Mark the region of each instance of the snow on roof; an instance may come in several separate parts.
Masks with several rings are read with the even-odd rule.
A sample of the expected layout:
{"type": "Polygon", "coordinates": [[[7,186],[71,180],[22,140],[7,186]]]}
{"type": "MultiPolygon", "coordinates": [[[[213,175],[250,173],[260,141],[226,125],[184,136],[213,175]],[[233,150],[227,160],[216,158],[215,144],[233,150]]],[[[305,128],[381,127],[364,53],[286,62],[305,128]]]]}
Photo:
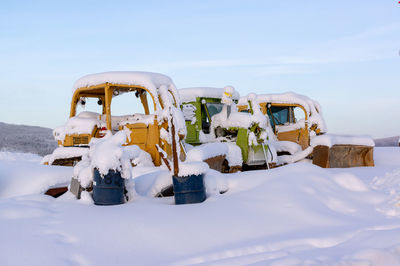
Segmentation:
{"type": "Polygon", "coordinates": [[[180,99],[176,88],[171,78],[165,75],[157,73],[136,71],[113,71],[107,72],[87,75],[79,79],[74,83],[73,88],[73,93],[79,88],[92,86],[106,83],[115,84],[123,84],[135,86],[141,86],[147,88],[152,95],[155,96],[154,99],[156,106],[159,106],[158,96],[158,89],[163,86],[166,86],[171,93],[173,94],[175,99],[178,106],[180,105],[180,99]]]}
{"type": "Polygon", "coordinates": [[[149,72],[131,71],[110,71],[112,72],[107,72],[92,74],[87,75],[82,77],[75,82],[73,86],[73,93],[77,89],[83,87],[87,87],[102,84],[107,82],[113,84],[123,84],[141,86],[148,88],[149,90],[153,92],[162,85],[171,86],[172,84],[175,88],[172,79],[167,76],[162,74],[149,72]]]}
{"type": "MultiPolygon", "coordinates": [[[[304,95],[297,94],[293,92],[285,92],[287,93],[273,94],[257,94],[256,99],[259,103],[279,103],[294,104],[298,104],[304,106],[304,107],[309,114],[310,112],[311,107],[315,107],[316,111],[320,111],[321,109],[320,104],[316,101],[315,101],[304,95]]],[[[241,97],[239,101],[239,105],[243,105],[247,104],[247,97],[241,97]]]]}
{"type": "MultiPolygon", "coordinates": [[[[317,101],[313,100],[308,97],[304,95],[297,94],[293,92],[285,92],[287,93],[273,94],[258,94],[256,97],[256,101],[259,103],[275,103],[292,104],[296,104],[300,105],[304,107],[309,117],[310,124],[317,124],[322,133],[327,131],[325,122],[322,116],[322,110],[320,105],[317,101]]],[[[248,105],[248,101],[247,97],[241,97],[239,101],[238,105],[248,105]]]]}
{"type": "Polygon", "coordinates": [[[346,144],[351,145],[358,145],[374,147],[375,145],[374,141],[373,140],[370,136],[364,135],[345,135],[329,134],[326,134],[322,135],[316,136],[311,139],[311,146],[315,147],[316,146],[321,145],[330,147],[334,145],[346,144]]]}
{"type": "MultiPolygon", "coordinates": [[[[224,92],[224,88],[204,87],[195,87],[191,88],[183,88],[178,90],[181,100],[183,103],[196,101],[196,98],[200,97],[215,98],[222,98],[222,96],[224,92]]],[[[232,99],[237,100],[239,100],[240,96],[240,94],[236,91],[235,90],[232,96],[232,99]]]]}

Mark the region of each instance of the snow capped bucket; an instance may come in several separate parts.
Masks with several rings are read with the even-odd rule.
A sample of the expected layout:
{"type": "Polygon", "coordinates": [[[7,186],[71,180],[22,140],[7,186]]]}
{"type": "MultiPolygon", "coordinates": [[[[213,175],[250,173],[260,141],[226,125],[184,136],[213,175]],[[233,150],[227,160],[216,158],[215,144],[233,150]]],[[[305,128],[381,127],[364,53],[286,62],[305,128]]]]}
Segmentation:
{"type": "Polygon", "coordinates": [[[94,169],[93,195],[93,200],[96,205],[115,205],[124,203],[124,189],[125,187],[124,180],[121,176],[120,172],[112,170],[109,170],[108,174],[102,177],[98,170],[99,169],[94,169]]]}
{"type": "Polygon", "coordinates": [[[200,203],[206,200],[206,196],[204,182],[204,174],[198,175],[191,175],[183,177],[173,176],[173,183],[175,203],[176,205],[183,204],[200,203]]]}

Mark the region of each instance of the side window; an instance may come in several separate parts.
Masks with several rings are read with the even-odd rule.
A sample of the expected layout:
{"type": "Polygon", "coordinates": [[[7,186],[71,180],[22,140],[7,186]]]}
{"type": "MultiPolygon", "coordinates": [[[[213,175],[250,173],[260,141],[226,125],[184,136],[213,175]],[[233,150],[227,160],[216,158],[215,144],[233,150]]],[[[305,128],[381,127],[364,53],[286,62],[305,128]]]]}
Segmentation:
{"type": "Polygon", "coordinates": [[[201,106],[201,110],[202,126],[202,130],[205,134],[209,134],[210,132],[210,121],[209,121],[207,113],[206,114],[205,104],[202,103],[201,106]]]}
{"type": "Polygon", "coordinates": [[[149,113],[149,114],[153,114],[155,112],[155,108],[153,99],[151,95],[146,91],[142,92],[146,95],[146,99],[148,107],[149,113]]]}
{"type": "Polygon", "coordinates": [[[271,109],[273,117],[273,119],[275,123],[275,125],[284,125],[289,122],[290,116],[289,108],[287,107],[282,107],[272,106],[271,109]]]}
{"type": "Polygon", "coordinates": [[[193,125],[196,121],[196,112],[197,108],[192,104],[183,104],[182,107],[183,114],[185,119],[185,121],[190,121],[193,125]]]}
{"type": "Polygon", "coordinates": [[[301,120],[305,120],[306,116],[305,118],[305,113],[303,109],[299,107],[294,107],[294,113],[295,121],[293,122],[297,122],[301,120]]]}
{"type": "Polygon", "coordinates": [[[209,114],[212,120],[212,116],[214,116],[216,114],[220,113],[222,111],[223,105],[222,103],[206,103],[209,114]]]}

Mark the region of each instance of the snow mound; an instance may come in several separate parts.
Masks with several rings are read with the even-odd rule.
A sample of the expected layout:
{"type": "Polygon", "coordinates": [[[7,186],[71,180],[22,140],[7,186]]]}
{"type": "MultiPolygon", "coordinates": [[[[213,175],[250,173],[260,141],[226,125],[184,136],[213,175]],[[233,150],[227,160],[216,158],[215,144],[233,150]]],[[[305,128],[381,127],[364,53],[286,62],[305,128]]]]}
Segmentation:
{"type": "Polygon", "coordinates": [[[226,143],[206,143],[208,144],[204,144],[194,147],[188,151],[186,161],[203,161],[214,157],[223,155],[227,155],[228,151],[228,147],[227,147],[226,143]]]}
{"type": "Polygon", "coordinates": [[[204,161],[211,158],[218,156],[224,156],[227,161],[229,166],[237,166],[242,165],[242,155],[241,150],[235,143],[223,142],[215,142],[211,143],[208,143],[193,147],[188,151],[186,162],[200,161],[204,161]]]}
{"type": "MultiPolygon", "coordinates": [[[[72,167],[44,166],[28,156],[23,160],[15,160],[19,155],[14,156],[0,153],[0,231],[3,243],[1,260],[3,265],[24,265],[28,260],[31,265],[109,265],[116,264],[162,265],[220,264],[233,265],[398,265],[400,260],[400,215],[392,211],[400,209],[391,201],[398,198],[400,164],[393,161],[370,168],[338,169],[323,169],[311,164],[299,163],[269,170],[250,171],[225,175],[209,169],[204,175],[208,198],[201,204],[173,206],[173,198],[153,198],[155,191],[172,183],[170,172],[161,167],[133,167],[127,186],[138,194],[125,204],[105,207],[93,206],[89,194],[82,192],[82,200],[77,201],[70,192],[56,199],[39,194],[43,185],[64,175],[69,180],[72,175],[72,167]],[[16,257],[15,250],[25,250],[16,257]],[[21,188],[25,192],[33,195],[21,194],[21,188]],[[224,188],[227,193],[219,194],[224,188]],[[370,182],[375,174],[377,179],[370,182]],[[105,230],[111,226],[113,230],[105,230]]],[[[394,150],[382,148],[374,156],[381,163],[390,157],[400,158],[400,149],[394,150]]]]}
{"type": "Polygon", "coordinates": [[[337,184],[348,190],[358,192],[368,191],[368,189],[366,185],[359,179],[354,175],[350,173],[342,173],[334,176],[333,179],[337,184]]]}
{"type": "Polygon", "coordinates": [[[52,187],[67,186],[71,180],[72,174],[72,168],[70,167],[48,166],[40,164],[41,157],[30,154],[20,154],[16,153],[0,152],[0,198],[6,198],[26,195],[43,193],[52,187]]]}
{"type": "Polygon", "coordinates": [[[387,173],[383,176],[375,176],[371,183],[371,187],[375,190],[382,191],[387,195],[389,199],[387,205],[380,208],[380,210],[389,216],[395,216],[400,217],[400,169],[396,169],[392,171],[387,173]]]}
{"type": "Polygon", "coordinates": [[[334,145],[346,144],[353,145],[359,145],[375,147],[375,143],[371,137],[363,135],[343,135],[329,134],[326,134],[322,135],[316,136],[311,139],[311,141],[310,145],[314,147],[320,145],[331,147],[334,145]]]}

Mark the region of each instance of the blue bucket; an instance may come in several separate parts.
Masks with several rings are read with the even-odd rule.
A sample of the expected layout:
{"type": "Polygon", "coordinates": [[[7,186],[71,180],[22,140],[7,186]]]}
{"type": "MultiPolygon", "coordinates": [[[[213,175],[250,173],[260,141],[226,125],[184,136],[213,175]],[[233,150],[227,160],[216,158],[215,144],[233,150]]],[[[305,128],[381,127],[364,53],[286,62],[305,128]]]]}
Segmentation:
{"type": "Polygon", "coordinates": [[[98,170],[99,169],[94,169],[93,195],[93,200],[96,205],[115,205],[124,203],[124,188],[125,190],[124,180],[121,176],[120,172],[112,170],[109,170],[108,174],[102,177],[98,170]]]}
{"type": "Polygon", "coordinates": [[[173,176],[173,184],[175,203],[176,205],[183,204],[200,203],[206,200],[206,196],[204,182],[204,175],[202,174],[200,175],[193,175],[182,177],[173,176]]]}

